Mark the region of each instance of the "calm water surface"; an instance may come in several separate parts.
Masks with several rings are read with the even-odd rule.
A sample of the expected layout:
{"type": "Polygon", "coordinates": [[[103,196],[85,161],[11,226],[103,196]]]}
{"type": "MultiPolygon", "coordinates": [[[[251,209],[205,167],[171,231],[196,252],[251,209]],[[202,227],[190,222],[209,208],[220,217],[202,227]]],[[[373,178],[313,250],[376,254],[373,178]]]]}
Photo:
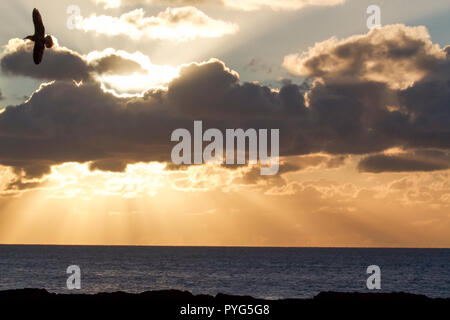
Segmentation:
{"type": "Polygon", "coordinates": [[[388,292],[399,291],[423,294],[433,297],[450,297],[450,249],[356,249],[318,248],[223,248],[201,247],[121,247],[93,246],[20,246],[0,245],[0,290],[23,288],[45,288],[50,291],[64,293],[74,292],[66,289],[66,268],[70,265],[79,265],[82,273],[82,290],[76,292],[92,293],[116,291],[140,292],[148,290],[171,289],[189,290],[195,294],[205,293],[214,295],[220,292],[229,294],[248,295],[264,298],[311,297],[322,291],[353,291],[366,292],[366,268],[370,265],[379,265],[382,272],[382,291],[388,292]]]}

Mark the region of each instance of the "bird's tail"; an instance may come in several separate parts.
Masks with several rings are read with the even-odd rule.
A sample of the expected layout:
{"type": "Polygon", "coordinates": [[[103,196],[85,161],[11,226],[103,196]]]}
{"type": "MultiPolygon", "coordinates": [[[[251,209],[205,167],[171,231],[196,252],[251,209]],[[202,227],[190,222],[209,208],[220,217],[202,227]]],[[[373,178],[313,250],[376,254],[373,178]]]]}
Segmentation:
{"type": "Polygon", "coordinates": [[[45,44],[46,48],[51,48],[53,45],[54,44],[53,41],[52,37],[49,35],[45,37],[45,44]]]}

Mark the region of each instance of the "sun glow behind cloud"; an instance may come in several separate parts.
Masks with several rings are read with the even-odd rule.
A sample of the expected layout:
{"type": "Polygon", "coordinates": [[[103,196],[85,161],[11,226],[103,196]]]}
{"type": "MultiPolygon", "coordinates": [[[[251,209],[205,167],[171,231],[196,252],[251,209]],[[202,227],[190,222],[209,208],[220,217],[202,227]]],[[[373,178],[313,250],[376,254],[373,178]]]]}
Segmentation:
{"type": "Polygon", "coordinates": [[[147,74],[116,75],[101,75],[97,77],[98,81],[102,83],[107,91],[108,91],[119,96],[131,96],[135,95],[140,96],[146,91],[150,89],[165,89],[168,83],[176,77],[178,76],[178,69],[170,66],[154,66],[149,67],[147,74]]]}
{"type": "Polygon", "coordinates": [[[121,50],[117,51],[111,48],[100,51],[93,51],[86,55],[86,59],[90,63],[103,57],[114,54],[122,57],[130,61],[134,61],[140,65],[143,71],[139,72],[135,72],[131,74],[120,74],[106,73],[97,75],[97,80],[99,81],[111,92],[118,95],[140,95],[147,90],[159,88],[160,89],[164,89],[171,80],[178,76],[179,71],[179,67],[175,67],[167,65],[156,65],[151,62],[148,56],[145,55],[140,52],[131,53],[121,50]]]}

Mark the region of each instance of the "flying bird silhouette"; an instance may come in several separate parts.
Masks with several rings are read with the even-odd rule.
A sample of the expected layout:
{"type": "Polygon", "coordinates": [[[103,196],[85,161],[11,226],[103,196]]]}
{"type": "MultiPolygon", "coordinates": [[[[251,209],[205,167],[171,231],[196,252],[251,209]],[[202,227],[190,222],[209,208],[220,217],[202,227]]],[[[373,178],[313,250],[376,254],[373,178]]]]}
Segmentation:
{"type": "Polygon", "coordinates": [[[39,64],[42,60],[45,48],[51,48],[53,45],[53,41],[50,35],[45,36],[45,28],[42,21],[42,18],[38,10],[34,8],[32,13],[35,30],[35,34],[31,36],[27,36],[25,39],[29,40],[34,41],[33,59],[35,64],[39,64]]]}

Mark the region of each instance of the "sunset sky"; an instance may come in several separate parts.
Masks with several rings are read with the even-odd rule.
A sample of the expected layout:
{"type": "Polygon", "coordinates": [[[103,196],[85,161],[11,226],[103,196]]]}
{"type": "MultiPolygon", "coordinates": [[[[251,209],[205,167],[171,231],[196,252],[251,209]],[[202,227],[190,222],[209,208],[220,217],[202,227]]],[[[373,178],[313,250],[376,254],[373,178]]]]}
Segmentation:
{"type": "Polygon", "coordinates": [[[178,0],[14,0],[1,1],[0,58],[0,244],[180,245],[241,246],[450,247],[450,19],[449,0],[178,0]],[[231,166],[212,164],[177,166],[171,162],[171,133],[178,128],[193,130],[194,120],[201,120],[205,128],[280,129],[280,170],[276,176],[261,176],[258,165],[231,166]],[[32,42],[21,40],[34,32],[31,14],[34,7],[40,10],[48,34],[52,35],[56,46],[45,51],[43,63],[35,67],[32,57],[32,42]],[[369,30],[367,26],[367,6],[380,6],[382,28],[369,30]],[[78,8],[81,18],[75,19],[78,8]]]}

